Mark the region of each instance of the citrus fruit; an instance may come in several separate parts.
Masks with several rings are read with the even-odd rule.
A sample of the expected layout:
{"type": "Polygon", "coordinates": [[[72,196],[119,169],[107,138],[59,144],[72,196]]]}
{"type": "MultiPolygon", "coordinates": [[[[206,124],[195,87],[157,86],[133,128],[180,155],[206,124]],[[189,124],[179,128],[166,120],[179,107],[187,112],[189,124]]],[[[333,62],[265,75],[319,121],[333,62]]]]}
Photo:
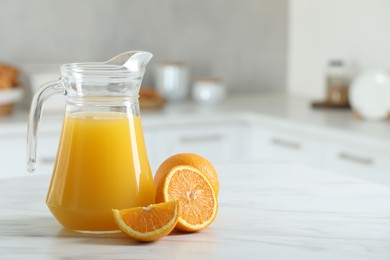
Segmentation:
{"type": "Polygon", "coordinates": [[[159,184],[156,188],[156,202],[165,202],[179,200],[179,216],[176,228],[179,230],[191,232],[203,229],[212,223],[216,216],[218,208],[218,201],[214,190],[206,175],[194,167],[186,165],[182,165],[178,166],[175,166],[168,170],[167,174],[165,174],[165,178],[161,180],[159,184]]]}
{"type": "Polygon", "coordinates": [[[156,187],[160,184],[158,183],[165,178],[171,168],[175,166],[182,165],[186,165],[191,166],[197,169],[206,175],[214,190],[216,195],[218,196],[219,190],[219,182],[217,174],[215,169],[209,161],[203,157],[196,154],[186,153],[180,153],[182,154],[177,154],[170,157],[163,162],[158,169],[154,178],[156,187]]]}
{"type": "Polygon", "coordinates": [[[139,207],[119,210],[115,209],[112,210],[115,222],[121,230],[129,236],[139,241],[153,241],[169,234],[176,226],[178,219],[179,204],[177,200],[168,202],[156,204],[152,204],[146,207],[139,207]]]}

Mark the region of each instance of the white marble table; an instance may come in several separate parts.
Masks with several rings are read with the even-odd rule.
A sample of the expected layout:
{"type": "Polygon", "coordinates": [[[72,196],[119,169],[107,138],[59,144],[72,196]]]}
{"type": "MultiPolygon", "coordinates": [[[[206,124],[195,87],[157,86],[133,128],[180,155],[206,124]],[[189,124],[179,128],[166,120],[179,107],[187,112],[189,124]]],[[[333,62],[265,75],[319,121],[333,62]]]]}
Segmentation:
{"type": "Polygon", "coordinates": [[[45,204],[45,198],[50,176],[40,175],[0,180],[0,259],[181,259],[309,259],[313,260],[328,259],[390,259],[390,187],[297,165],[291,164],[261,163],[263,164],[235,164],[217,165],[221,181],[220,206],[216,221],[204,231],[192,234],[177,234],[166,237],[156,242],[144,244],[135,242],[121,234],[113,235],[109,237],[89,237],[63,230],[51,215],[45,204]]]}

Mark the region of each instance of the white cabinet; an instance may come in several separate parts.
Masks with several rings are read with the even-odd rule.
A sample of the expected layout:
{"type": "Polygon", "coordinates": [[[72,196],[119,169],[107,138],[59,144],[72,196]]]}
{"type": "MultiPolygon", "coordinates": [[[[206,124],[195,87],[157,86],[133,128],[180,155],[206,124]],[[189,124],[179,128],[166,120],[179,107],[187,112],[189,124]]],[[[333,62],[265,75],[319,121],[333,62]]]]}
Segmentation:
{"type": "Polygon", "coordinates": [[[374,147],[365,146],[354,144],[343,144],[327,143],[325,151],[325,155],[323,159],[325,161],[324,168],[337,172],[346,174],[361,178],[378,182],[390,184],[390,151],[380,150],[374,147]]]}
{"type": "Polygon", "coordinates": [[[239,161],[244,160],[249,157],[248,141],[250,128],[244,122],[233,122],[224,122],[211,124],[205,123],[200,123],[181,125],[173,125],[157,127],[152,129],[147,129],[148,134],[145,135],[149,159],[153,170],[167,158],[177,153],[196,153],[208,159],[212,162],[239,161]]]}
{"type": "MultiPolygon", "coordinates": [[[[203,122],[180,124],[162,124],[151,127],[144,127],[144,135],[149,161],[153,172],[155,172],[160,164],[166,159],[172,155],[178,153],[195,153],[205,157],[213,163],[231,161],[240,161],[245,160],[250,157],[250,149],[248,149],[250,140],[250,127],[248,122],[236,120],[209,123],[203,122]]],[[[26,168],[26,136],[22,134],[7,136],[0,136],[0,155],[3,160],[2,171],[0,178],[7,177],[23,176],[28,174],[26,168]]],[[[51,174],[55,161],[60,134],[59,129],[53,128],[52,130],[39,133],[37,148],[37,163],[36,173],[41,174],[51,174]]]]}
{"type": "Polygon", "coordinates": [[[157,131],[153,131],[152,129],[144,128],[143,130],[144,134],[144,138],[146,149],[147,154],[151,169],[153,174],[154,174],[157,169],[159,165],[158,152],[156,148],[158,144],[157,131]]]}
{"type": "MultiPolygon", "coordinates": [[[[193,118],[162,120],[151,121],[144,126],[144,135],[148,156],[153,173],[165,159],[176,153],[195,153],[205,157],[213,163],[252,161],[259,161],[296,162],[378,182],[390,184],[390,147],[373,142],[363,141],[358,137],[324,128],[311,128],[298,122],[286,121],[271,117],[263,117],[259,115],[252,117],[228,117],[203,120],[195,115],[193,118]]],[[[13,129],[5,130],[0,133],[0,158],[2,158],[2,170],[0,174],[0,178],[9,177],[24,176],[28,174],[26,170],[26,147],[25,124],[21,123],[14,132],[13,129]]],[[[61,123],[58,116],[58,120],[50,119],[38,136],[37,167],[36,174],[51,174],[56,156],[59,139],[61,123]]]]}
{"type": "Polygon", "coordinates": [[[11,177],[15,177],[25,175],[27,175],[25,155],[25,147],[26,145],[25,136],[19,135],[2,135],[0,138],[0,149],[1,167],[0,178],[11,177]]]}
{"type": "MultiPolygon", "coordinates": [[[[1,166],[0,179],[3,178],[23,176],[28,175],[26,163],[26,136],[21,134],[14,135],[4,135],[0,136],[0,150],[1,166]]],[[[50,174],[53,168],[58,142],[58,135],[48,134],[50,135],[43,135],[38,139],[37,168],[34,174],[50,174]]]]}
{"type": "Polygon", "coordinates": [[[320,159],[322,154],[321,143],[314,138],[309,137],[303,133],[299,132],[292,132],[282,128],[275,127],[271,127],[264,125],[258,125],[254,127],[253,148],[253,160],[265,160],[280,161],[297,162],[316,166],[320,165],[320,159]]]}
{"type": "Polygon", "coordinates": [[[38,139],[37,156],[37,166],[36,173],[41,174],[51,174],[53,170],[57,152],[60,136],[60,132],[53,132],[51,133],[44,133],[40,135],[38,139]]]}
{"type": "Polygon", "coordinates": [[[343,174],[382,183],[390,184],[390,150],[384,150],[374,146],[360,144],[358,137],[354,143],[345,141],[340,138],[336,140],[327,136],[327,132],[325,129],[322,133],[310,131],[310,128],[303,128],[299,129],[295,126],[293,131],[288,126],[284,127],[258,124],[254,127],[253,145],[252,148],[254,160],[268,160],[282,162],[284,161],[301,163],[343,174]]]}

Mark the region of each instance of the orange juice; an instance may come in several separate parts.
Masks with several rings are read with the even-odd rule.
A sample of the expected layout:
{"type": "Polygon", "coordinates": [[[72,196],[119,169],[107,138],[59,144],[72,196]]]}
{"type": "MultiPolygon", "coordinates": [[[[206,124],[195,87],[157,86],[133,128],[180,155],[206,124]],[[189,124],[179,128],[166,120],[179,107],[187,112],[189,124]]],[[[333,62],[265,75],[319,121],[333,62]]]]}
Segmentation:
{"type": "Polygon", "coordinates": [[[67,115],[65,118],[56,161],[47,199],[47,205],[59,222],[67,229],[83,231],[106,231],[119,230],[112,217],[112,208],[119,209],[140,206],[145,206],[154,203],[155,193],[155,188],[147,157],[143,136],[140,117],[117,113],[97,114],[83,114],[67,115]]]}

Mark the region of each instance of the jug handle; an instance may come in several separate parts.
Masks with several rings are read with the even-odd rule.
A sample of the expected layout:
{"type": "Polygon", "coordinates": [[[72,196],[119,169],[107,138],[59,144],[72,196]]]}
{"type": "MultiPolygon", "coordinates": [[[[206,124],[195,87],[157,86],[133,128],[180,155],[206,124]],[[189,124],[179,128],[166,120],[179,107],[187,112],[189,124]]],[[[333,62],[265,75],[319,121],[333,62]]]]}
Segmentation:
{"type": "Polygon", "coordinates": [[[67,95],[65,89],[61,80],[55,80],[47,83],[40,87],[35,93],[33,97],[30,109],[28,121],[27,132],[27,145],[26,149],[27,169],[30,172],[34,172],[36,168],[36,161],[37,139],[37,134],[41,117],[42,112],[42,108],[45,101],[54,95],[59,94],[67,95]]]}

